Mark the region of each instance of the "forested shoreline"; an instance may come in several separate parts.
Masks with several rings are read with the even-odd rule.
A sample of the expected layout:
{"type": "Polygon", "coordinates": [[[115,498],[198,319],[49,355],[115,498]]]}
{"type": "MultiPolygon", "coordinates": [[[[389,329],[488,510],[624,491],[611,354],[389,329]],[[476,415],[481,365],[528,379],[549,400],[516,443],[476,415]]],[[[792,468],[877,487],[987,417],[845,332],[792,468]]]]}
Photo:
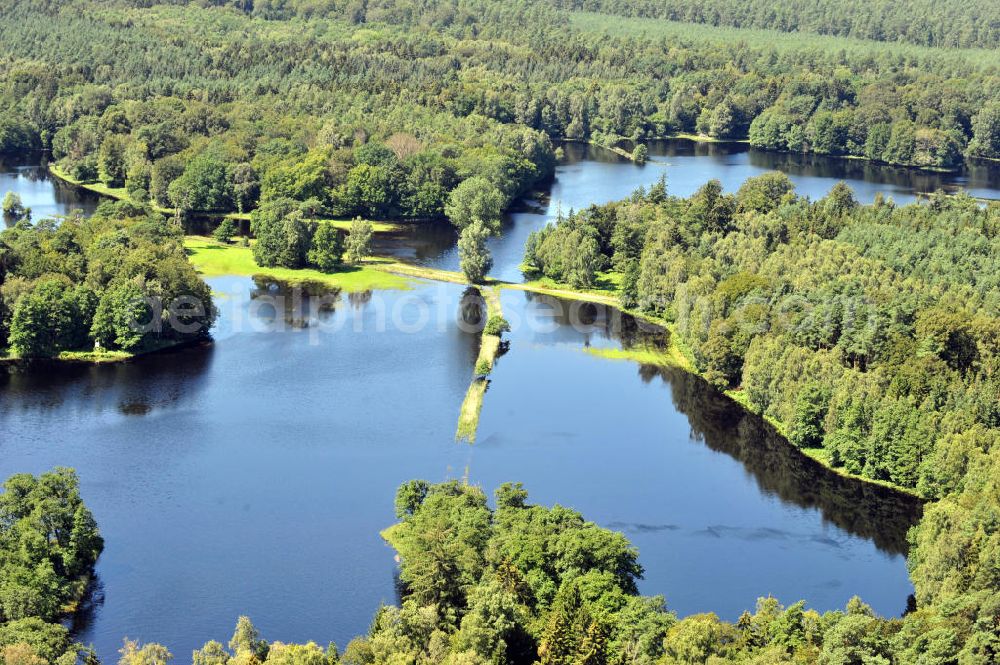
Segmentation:
{"type": "Polygon", "coordinates": [[[355,5],[330,2],[138,2],[123,0],[25,2],[18,0],[1,8],[0,152],[50,148],[62,172],[82,182],[95,182],[135,201],[186,212],[247,212],[283,197],[309,203],[327,216],[414,220],[444,218],[453,189],[473,177],[489,183],[506,206],[553,172],[553,139],[584,140],[627,149],[653,138],[685,133],[726,140],[742,139],[765,149],[859,157],[892,164],[949,169],[968,157],[1000,158],[1000,62],[966,59],[939,48],[915,54],[877,41],[877,51],[824,51],[803,38],[801,47],[781,48],[700,37],[696,25],[686,37],[615,36],[574,29],[566,10],[541,1],[443,0],[413,4],[391,0],[355,5]]]}
{"type": "MultiPolygon", "coordinates": [[[[733,624],[708,613],[677,617],[662,596],[640,596],[636,585],[643,573],[638,552],[622,534],[599,527],[568,507],[531,505],[520,483],[506,483],[497,489],[491,506],[482,488],[455,481],[433,484],[416,479],[400,486],[394,499],[398,521],[381,534],[399,555],[402,602],[377,609],[368,632],[350,641],[342,651],[334,644],[268,642],[247,617],[240,617],[227,645],[212,639],[191,655],[193,665],[379,665],[385,663],[507,664],[514,665],[664,665],[718,663],[993,663],[1000,644],[995,626],[1000,606],[992,580],[975,575],[959,586],[944,587],[926,564],[941,550],[923,524],[914,532],[912,560],[919,603],[900,618],[880,618],[857,596],[841,611],[815,612],[800,602],[785,606],[771,596],[759,598],[754,612],[747,611],[733,624]]],[[[6,585],[0,597],[0,653],[6,665],[99,664],[93,650],[71,642],[65,628],[51,622],[51,604],[18,609],[31,592],[39,603],[51,603],[65,593],[66,585],[44,589],[36,578],[26,577],[21,586],[6,585]]],[[[74,498],[71,544],[88,543],[82,569],[91,566],[103,547],[95,523],[78,499],[75,476],[67,469],[39,477],[19,476],[7,480],[0,501],[4,516],[19,518],[55,519],[64,509],[38,501],[60,485],[74,498]]],[[[125,638],[118,665],[166,665],[175,659],[166,645],[125,638]]],[[[0,565],[22,565],[7,554],[27,541],[32,531],[16,527],[3,533],[0,565]]],[[[954,506],[931,507],[932,521],[954,506]]],[[[964,568],[956,573],[962,577],[975,570],[964,568]]]]}
{"type": "Polygon", "coordinates": [[[91,649],[72,642],[69,630],[59,622],[67,615],[74,612],[90,592],[94,566],[105,546],[95,519],[80,497],[78,478],[72,469],[59,468],[36,477],[26,473],[5,478],[0,495],[0,660],[7,665],[40,665],[45,664],[72,665],[79,662],[95,665],[97,660],[91,649]]]}
{"type": "Polygon", "coordinates": [[[0,358],[9,354],[19,358],[52,358],[68,352],[88,352],[87,358],[100,360],[107,351],[127,355],[206,338],[217,316],[209,288],[195,271],[184,251],[182,230],[148,208],[128,202],[104,201],[92,217],[73,216],[32,222],[30,213],[15,195],[6,196],[3,213],[11,226],[0,232],[0,358]]]}
{"type": "Polygon", "coordinates": [[[900,206],[881,198],[866,207],[856,202],[850,189],[841,184],[817,202],[797,196],[787,175],[772,173],[747,180],[736,194],[725,194],[717,181],[710,181],[689,199],[669,196],[665,181],[621,201],[572,213],[529,237],[524,262],[528,269],[575,288],[595,288],[599,279],[617,284],[621,305],[663,318],[692,355],[696,369],[720,389],[734,389],[747,406],[780,424],[796,447],[820,450],[825,461],[859,476],[892,483],[935,499],[952,490],[965,472],[968,452],[956,458],[956,448],[989,450],[1000,424],[997,333],[1000,329],[1000,266],[995,265],[1000,239],[1000,206],[983,206],[969,197],[936,195],[929,203],[900,206]]]}
{"type": "MultiPolygon", "coordinates": [[[[771,173],[746,181],[736,194],[726,194],[715,180],[687,199],[670,196],[665,180],[622,201],[571,212],[528,239],[525,267],[576,289],[615,288],[623,306],[663,318],[692,357],[695,370],[753,410],[778,423],[792,444],[850,473],[907,488],[930,500],[920,524],[910,532],[909,570],[916,589],[917,610],[905,616],[898,635],[913,646],[909,653],[900,644],[880,654],[819,658],[818,662],[993,662],[1000,653],[1000,579],[996,484],[1000,474],[1000,346],[1000,265],[1000,205],[984,205],[966,196],[933,195],[927,203],[899,206],[880,196],[873,205],[859,205],[843,183],[817,202],[798,197],[786,175],[771,173]]],[[[864,631],[871,637],[896,632],[891,621],[864,631]]]]}

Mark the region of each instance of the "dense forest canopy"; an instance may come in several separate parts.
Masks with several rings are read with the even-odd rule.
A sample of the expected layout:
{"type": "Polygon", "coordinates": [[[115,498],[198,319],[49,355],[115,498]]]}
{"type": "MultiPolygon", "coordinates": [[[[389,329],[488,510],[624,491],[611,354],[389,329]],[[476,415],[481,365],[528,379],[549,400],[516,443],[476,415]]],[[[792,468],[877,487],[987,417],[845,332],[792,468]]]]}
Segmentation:
{"type": "Polygon", "coordinates": [[[76,474],[70,469],[60,468],[35,478],[29,474],[14,475],[5,481],[0,492],[0,661],[8,665],[40,665],[47,663],[74,665],[80,656],[90,654],[78,645],[72,645],[68,630],[58,621],[84,598],[97,560],[104,545],[93,516],[81,500],[76,474]]]}
{"type": "Polygon", "coordinates": [[[968,197],[934,197],[930,203],[898,207],[882,198],[869,206],[860,206],[842,183],[816,203],[796,195],[786,175],[773,173],[747,180],[735,195],[725,194],[717,180],[708,183],[689,199],[670,197],[664,181],[630,199],[574,213],[528,238],[526,264],[549,277],[579,287],[593,287],[601,270],[621,275],[623,304],[662,316],[673,323],[676,336],[690,349],[698,370],[721,388],[738,388],[748,406],[784,425],[793,443],[804,448],[820,448],[831,463],[856,474],[913,489],[933,499],[953,491],[975,449],[991,449],[1000,427],[1000,205],[985,207],[968,197]]]}
{"type": "MultiPolygon", "coordinates": [[[[373,227],[358,220],[347,240],[315,220],[322,215],[420,220],[448,217],[462,230],[463,269],[475,280],[489,271],[483,249],[504,208],[554,172],[556,139],[626,146],[640,160],[646,139],[680,133],[747,141],[761,148],[860,157],[895,164],[951,169],[967,158],[1000,159],[1000,42],[996,2],[766,2],[404,0],[10,0],[0,5],[0,154],[49,149],[61,177],[105,186],[126,200],[102,205],[93,217],[34,221],[17,196],[2,201],[8,228],[0,234],[0,351],[30,358],[95,347],[138,352],[207,335],[215,316],[209,290],[185,258],[177,217],[196,212],[248,213],[259,264],[330,269],[365,256],[373,227]],[[689,34],[595,31],[572,19],[584,10],[614,21],[630,17],[690,21],[689,34]],[[795,45],[724,39],[701,24],[798,32],[795,45]],[[871,39],[871,46],[831,50],[818,34],[871,39]],[[940,47],[985,48],[972,56],[940,47]]],[[[902,619],[878,618],[859,600],[825,615],[767,598],[733,625],[709,614],[678,618],[657,598],[638,595],[639,555],[622,535],[599,528],[568,508],[531,506],[521,486],[503,485],[491,506],[482,490],[459,483],[408,482],[397,494],[398,523],[383,533],[401,557],[402,604],[379,609],[369,634],[345,649],[264,642],[245,618],[227,647],[212,641],[192,657],[195,665],[424,665],[622,665],[688,663],[996,663],[1000,653],[1000,209],[961,195],[901,208],[884,199],[862,207],[842,184],[818,202],[797,196],[786,176],[768,173],[728,195],[713,181],[687,199],[672,197],[664,181],[623,201],[574,212],[529,238],[527,267],[575,289],[617,284],[623,305],[665,320],[700,374],[782,428],[792,443],[837,468],[915,492],[932,502],[910,537],[915,604],[902,619]]],[[[70,471],[12,477],[0,498],[0,659],[4,665],[93,662],[55,621],[79,599],[103,545],[70,471]]],[[[164,665],[171,657],[165,647],[126,642],[121,665],[164,665]]]]}
{"type": "Polygon", "coordinates": [[[20,219],[12,220],[5,204],[5,212],[13,225],[0,233],[0,347],[19,357],[53,357],[64,351],[99,349],[138,352],[207,336],[216,316],[210,290],[189,262],[183,248],[181,229],[149,209],[126,202],[104,202],[90,218],[75,216],[31,222],[29,212],[20,211],[20,219]]]}
{"type": "Polygon", "coordinates": [[[918,608],[900,623],[869,618],[851,630],[877,653],[856,650],[817,662],[990,663],[1000,657],[1000,372],[1000,204],[983,205],[967,196],[934,195],[928,202],[901,207],[879,197],[873,205],[860,206],[843,183],[817,202],[796,195],[787,175],[772,173],[747,180],[736,194],[726,194],[714,180],[687,199],[669,196],[665,180],[625,200],[572,213],[528,238],[525,261],[528,268],[580,289],[617,283],[623,305],[664,318],[701,375],[783,428],[791,443],[847,472],[905,487],[933,501],[910,535],[909,565],[918,608]]]}
{"type": "Polygon", "coordinates": [[[568,9],[580,9],[624,16],[646,17],[742,28],[765,28],[783,31],[823,34],[891,42],[907,42],[926,46],[995,48],[1000,46],[1000,5],[990,0],[973,0],[961,3],[940,2],[936,0],[746,0],[653,0],[550,0],[553,6],[568,9]]]}
{"type": "Polygon", "coordinates": [[[13,0],[0,9],[0,152],[50,147],[62,174],[78,181],[98,181],[136,200],[182,211],[250,211],[262,203],[287,198],[311,203],[326,215],[424,219],[444,217],[456,186],[472,178],[484,179],[505,205],[553,172],[552,139],[588,140],[609,145],[678,133],[698,133],[718,139],[745,139],[762,148],[857,156],[897,164],[951,169],[967,157],[1000,158],[1000,63],[991,50],[976,59],[947,51],[872,42],[873,50],[833,50],[810,43],[808,34],[794,49],[700,35],[696,24],[684,36],[610,35],[573,27],[572,14],[543,1],[456,0],[341,2],[261,0],[254,2],[158,2],[151,0],[13,0]]]}

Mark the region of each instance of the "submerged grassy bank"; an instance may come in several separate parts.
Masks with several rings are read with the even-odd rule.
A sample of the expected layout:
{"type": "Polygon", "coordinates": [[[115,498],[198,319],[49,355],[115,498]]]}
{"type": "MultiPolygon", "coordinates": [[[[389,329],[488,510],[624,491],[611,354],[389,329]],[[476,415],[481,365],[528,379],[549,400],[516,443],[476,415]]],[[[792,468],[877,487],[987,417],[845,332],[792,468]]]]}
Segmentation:
{"type": "MultiPolygon", "coordinates": [[[[676,333],[673,322],[636,310],[621,307],[618,301],[617,287],[611,278],[597,280],[601,287],[591,290],[580,290],[545,279],[518,284],[505,284],[501,287],[515,289],[611,306],[638,319],[663,327],[669,333],[666,348],[639,347],[628,349],[614,349],[586,348],[585,353],[612,360],[627,360],[646,364],[673,366],[705,379],[704,373],[699,371],[692,351],[687,347],[676,333]]],[[[911,489],[886,481],[866,477],[848,472],[842,467],[834,466],[828,450],[821,448],[796,448],[803,454],[840,476],[888,488],[909,495],[919,497],[918,493],[911,489]]],[[[744,392],[738,388],[721,391],[747,411],[762,418],[772,426],[787,440],[788,428],[786,424],[766,414],[761,413],[749,403],[744,392]]]]}
{"type": "MultiPolygon", "coordinates": [[[[402,231],[407,224],[394,222],[377,220],[365,220],[371,223],[373,233],[388,233],[402,231]]],[[[352,224],[354,220],[350,219],[320,218],[313,221],[323,224],[329,224],[343,231],[350,231],[352,224]]],[[[250,213],[233,213],[224,214],[223,219],[231,219],[237,221],[244,221],[249,222],[251,218],[250,213]]]]}
{"type": "MultiPolygon", "coordinates": [[[[64,351],[52,358],[45,358],[46,361],[73,363],[105,364],[125,361],[133,358],[140,354],[123,351],[93,351],[78,350],[80,351],[64,351]]],[[[30,360],[14,355],[5,349],[0,349],[0,364],[11,364],[30,360]]]]}
{"type": "Polygon", "coordinates": [[[502,310],[499,291],[502,286],[488,286],[479,288],[486,304],[486,320],[481,337],[480,348],[471,382],[461,406],[456,431],[456,440],[473,443],[476,437],[483,400],[489,384],[488,376],[492,371],[496,358],[501,354],[503,329],[497,327],[497,320],[502,318],[502,310]]]}
{"type": "Polygon", "coordinates": [[[203,343],[201,340],[188,339],[190,340],[171,341],[158,344],[140,350],[132,351],[99,349],[61,351],[57,356],[42,358],[23,358],[12,353],[7,348],[0,348],[0,365],[11,365],[17,363],[33,362],[95,364],[109,364],[123,362],[143,356],[203,343]]]}

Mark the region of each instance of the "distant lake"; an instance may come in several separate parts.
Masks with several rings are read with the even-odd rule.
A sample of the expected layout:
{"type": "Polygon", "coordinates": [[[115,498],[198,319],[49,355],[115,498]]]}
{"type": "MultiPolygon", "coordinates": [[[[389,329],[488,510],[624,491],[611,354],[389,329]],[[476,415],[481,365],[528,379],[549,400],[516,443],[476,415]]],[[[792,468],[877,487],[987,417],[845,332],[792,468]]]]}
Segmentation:
{"type": "MultiPolygon", "coordinates": [[[[1000,200],[1000,162],[970,162],[962,172],[943,173],[882,165],[861,160],[811,155],[774,153],[753,149],[743,143],[703,143],[677,139],[651,142],[649,146],[650,161],[640,166],[607,149],[578,143],[562,144],[565,156],[558,168],[546,202],[532,212],[515,212],[506,216],[502,236],[489,240],[494,260],[493,276],[509,281],[521,281],[520,263],[528,234],[555,220],[558,214],[625,198],[641,186],[647,188],[666,175],[669,194],[688,197],[709,180],[718,179],[726,191],[735,192],[746,179],[773,170],[786,172],[795,184],[797,193],[816,199],[826,195],[837,182],[844,181],[853,189],[859,202],[871,203],[879,192],[900,204],[913,202],[921,195],[941,189],[948,191],[964,189],[976,197],[1000,200]]],[[[394,238],[381,238],[379,248],[404,260],[444,269],[457,270],[459,263],[454,231],[448,225],[427,225],[404,231],[394,238]]]]}

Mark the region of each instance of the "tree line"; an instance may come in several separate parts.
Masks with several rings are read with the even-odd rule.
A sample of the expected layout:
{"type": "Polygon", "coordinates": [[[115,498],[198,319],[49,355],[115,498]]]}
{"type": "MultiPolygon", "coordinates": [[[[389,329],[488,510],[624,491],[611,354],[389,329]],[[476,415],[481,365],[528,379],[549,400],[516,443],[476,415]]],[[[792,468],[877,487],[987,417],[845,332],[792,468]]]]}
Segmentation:
{"type": "Polygon", "coordinates": [[[413,219],[445,218],[453,191],[472,177],[487,181],[505,206],[553,172],[554,154],[550,139],[588,140],[613,145],[679,133],[698,133],[721,139],[747,139],[756,146],[776,150],[858,156],[894,164],[953,169],[967,156],[1000,158],[999,70],[941,49],[933,52],[824,50],[805,40],[800,48],[784,49],[699,38],[696,27],[683,39],[596,34],[572,28],[564,11],[539,1],[501,3],[493,0],[375,1],[362,4],[323,2],[31,2],[16,0],[0,9],[5,38],[0,50],[0,153],[49,147],[62,172],[79,181],[104,183],[137,201],[182,211],[248,212],[265,203],[285,198],[315,202],[326,216],[413,219]]]}
{"type": "Polygon", "coordinates": [[[578,288],[593,288],[605,271],[620,285],[621,304],[668,319],[679,342],[690,351],[696,369],[718,387],[735,390],[752,409],[781,424],[795,446],[815,450],[835,466],[863,476],[915,490],[932,499],[949,493],[965,471],[966,460],[954,449],[989,448],[1000,429],[1000,264],[1000,205],[982,206],[970,197],[935,195],[928,204],[897,206],[881,197],[871,206],[859,205],[848,187],[839,183],[826,197],[814,202],[796,195],[787,175],[771,173],[747,180],[735,194],[725,194],[717,181],[709,182],[687,199],[669,196],[665,181],[622,201],[573,213],[528,238],[525,261],[533,270],[578,288]]]}
{"type": "Polygon", "coordinates": [[[72,469],[58,468],[37,477],[27,474],[13,475],[4,482],[0,496],[0,661],[7,665],[74,665],[80,661],[94,665],[96,661],[93,651],[71,641],[69,632],[59,621],[86,598],[95,564],[104,546],[94,517],[81,500],[77,476],[72,469]]]}
{"type": "Polygon", "coordinates": [[[695,3],[678,0],[551,0],[554,6],[570,10],[585,10],[625,16],[653,18],[711,25],[833,35],[888,42],[907,42],[925,46],[963,48],[995,48],[1000,46],[1000,8],[988,0],[972,1],[960,6],[928,0],[909,0],[902,2],[882,0],[705,0],[695,3]]]}
{"type": "MultiPolygon", "coordinates": [[[[665,180],[622,201],[569,214],[528,239],[525,261],[533,270],[581,289],[616,285],[622,305],[662,316],[701,374],[780,426],[792,443],[851,473],[909,488],[930,501],[919,525],[910,532],[909,568],[916,590],[916,607],[900,621],[858,618],[852,634],[867,645],[818,662],[989,663],[1000,656],[1000,584],[997,480],[1000,476],[1000,265],[1000,205],[984,205],[966,196],[934,195],[922,204],[899,206],[879,196],[873,205],[860,206],[843,183],[816,202],[797,196],[786,175],[771,173],[747,180],[735,194],[728,194],[713,180],[687,199],[669,196],[665,180]]],[[[732,657],[721,645],[717,654],[732,657]]]]}

